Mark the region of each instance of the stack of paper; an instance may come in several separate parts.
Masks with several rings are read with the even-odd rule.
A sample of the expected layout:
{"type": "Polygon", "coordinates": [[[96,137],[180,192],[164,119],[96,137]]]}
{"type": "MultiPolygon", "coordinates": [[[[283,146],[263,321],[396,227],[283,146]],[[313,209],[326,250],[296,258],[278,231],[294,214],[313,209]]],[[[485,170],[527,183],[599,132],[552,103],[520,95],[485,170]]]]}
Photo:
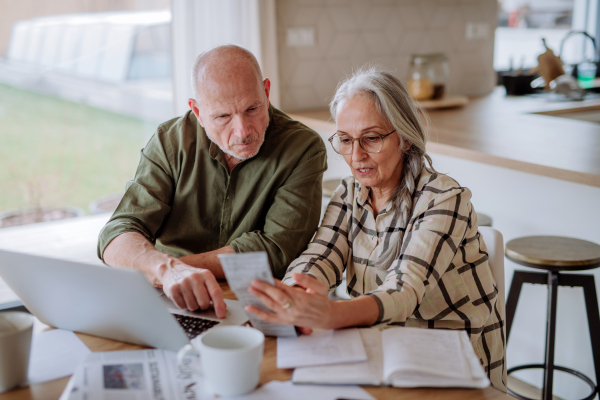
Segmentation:
{"type": "Polygon", "coordinates": [[[316,330],[310,335],[306,335],[295,338],[278,338],[277,345],[277,368],[295,368],[299,367],[358,362],[367,360],[367,355],[358,329],[335,330],[316,330]]]}
{"type": "Polygon", "coordinates": [[[330,384],[350,384],[404,387],[454,387],[481,388],[489,386],[489,382],[468,338],[467,333],[463,331],[408,328],[390,328],[381,332],[371,328],[359,329],[366,350],[367,360],[363,362],[333,365],[317,365],[295,368],[292,380],[295,383],[330,384]]]}

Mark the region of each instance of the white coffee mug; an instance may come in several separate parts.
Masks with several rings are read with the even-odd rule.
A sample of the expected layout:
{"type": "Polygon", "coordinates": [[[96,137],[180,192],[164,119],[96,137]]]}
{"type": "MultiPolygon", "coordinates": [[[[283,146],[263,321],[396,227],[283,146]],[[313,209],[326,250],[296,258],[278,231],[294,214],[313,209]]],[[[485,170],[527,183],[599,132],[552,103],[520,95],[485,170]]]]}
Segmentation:
{"type": "Polygon", "coordinates": [[[0,392],[6,391],[15,387],[27,381],[34,317],[30,314],[23,312],[2,312],[0,315],[0,392]]]}
{"type": "Polygon", "coordinates": [[[178,361],[180,365],[204,377],[204,381],[209,391],[219,395],[240,395],[252,391],[258,384],[260,376],[260,369],[264,348],[264,333],[254,328],[239,326],[226,326],[219,328],[214,328],[195,338],[178,352],[178,361]],[[183,358],[192,353],[199,355],[201,370],[196,365],[183,363],[183,358]]]}

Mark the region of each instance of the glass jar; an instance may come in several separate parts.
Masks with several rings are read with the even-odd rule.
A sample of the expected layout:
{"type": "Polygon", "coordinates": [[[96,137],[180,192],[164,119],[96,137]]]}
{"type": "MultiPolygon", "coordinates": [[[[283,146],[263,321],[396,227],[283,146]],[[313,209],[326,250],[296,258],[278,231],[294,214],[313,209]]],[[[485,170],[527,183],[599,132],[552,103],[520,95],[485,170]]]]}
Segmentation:
{"type": "Polygon", "coordinates": [[[442,53],[434,53],[436,54],[412,55],[411,60],[408,81],[408,90],[410,95],[417,100],[441,99],[445,94],[449,79],[449,64],[446,56],[442,53]]]}

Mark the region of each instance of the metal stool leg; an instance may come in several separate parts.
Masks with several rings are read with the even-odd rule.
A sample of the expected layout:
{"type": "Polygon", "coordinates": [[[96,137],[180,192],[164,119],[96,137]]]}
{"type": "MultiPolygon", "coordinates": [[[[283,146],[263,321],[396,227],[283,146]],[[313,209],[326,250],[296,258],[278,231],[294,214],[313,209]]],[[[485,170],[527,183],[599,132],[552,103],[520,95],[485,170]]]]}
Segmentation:
{"type": "Polygon", "coordinates": [[[553,379],[554,367],[555,333],[556,319],[557,294],[559,274],[553,271],[548,271],[548,300],[547,323],[546,346],[545,364],[543,392],[542,400],[552,400],[553,379]]]}
{"type": "MultiPolygon", "coordinates": [[[[523,284],[528,283],[548,285],[548,301],[546,347],[545,364],[530,364],[513,367],[508,369],[508,374],[521,370],[532,369],[544,369],[544,384],[542,390],[542,400],[552,400],[553,376],[554,370],[559,370],[577,377],[585,382],[591,388],[591,393],[582,400],[592,400],[600,390],[596,387],[600,380],[600,315],[594,279],[593,275],[563,274],[550,271],[546,273],[534,273],[515,271],[507,304],[507,338],[516,309],[516,304],[523,284]],[[578,371],[568,368],[554,365],[555,336],[557,292],[558,286],[582,287],[584,291],[595,368],[597,384],[595,385],[591,379],[578,371]]],[[[522,400],[534,400],[512,392],[509,387],[508,392],[515,397],[522,400]]]]}
{"type": "Polygon", "coordinates": [[[519,271],[515,271],[513,277],[506,305],[506,337],[507,343],[509,337],[518,301],[522,287],[524,283],[541,284],[547,284],[547,273],[542,273],[519,271]]]}
{"type": "Polygon", "coordinates": [[[598,299],[593,275],[589,275],[586,279],[582,280],[582,284],[585,298],[588,321],[593,356],[596,376],[596,387],[600,386],[600,314],[598,304],[598,299]]]}

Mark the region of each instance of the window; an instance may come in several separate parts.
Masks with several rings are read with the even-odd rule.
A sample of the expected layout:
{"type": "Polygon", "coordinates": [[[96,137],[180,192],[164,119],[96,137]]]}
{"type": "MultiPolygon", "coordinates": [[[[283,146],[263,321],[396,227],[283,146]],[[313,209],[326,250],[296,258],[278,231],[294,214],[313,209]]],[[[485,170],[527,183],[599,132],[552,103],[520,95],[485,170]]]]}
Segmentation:
{"type": "Polygon", "coordinates": [[[0,33],[0,172],[0,213],[22,214],[23,209],[37,212],[26,217],[0,219],[0,227],[54,218],[71,211],[77,214],[91,213],[88,206],[95,199],[124,191],[126,181],[132,178],[139,159],[139,152],[160,123],[173,117],[171,57],[171,13],[169,0],[94,2],[72,2],[64,5],[60,0],[52,0],[41,6],[20,7],[0,6],[1,24],[12,28],[0,33]],[[60,15],[49,12],[60,8],[60,15]]]}
{"type": "Polygon", "coordinates": [[[545,51],[542,42],[543,37],[547,45],[568,64],[574,64],[594,58],[594,50],[590,40],[581,35],[574,35],[566,40],[561,55],[561,43],[570,30],[587,31],[591,36],[595,36],[597,5],[595,1],[587,0],[499,0],[498,27],[496,31],[494,57],[494,66],[496,70],[501,71],[523,68],[531,68],[537,66],[537,56],[545,51]]]}

